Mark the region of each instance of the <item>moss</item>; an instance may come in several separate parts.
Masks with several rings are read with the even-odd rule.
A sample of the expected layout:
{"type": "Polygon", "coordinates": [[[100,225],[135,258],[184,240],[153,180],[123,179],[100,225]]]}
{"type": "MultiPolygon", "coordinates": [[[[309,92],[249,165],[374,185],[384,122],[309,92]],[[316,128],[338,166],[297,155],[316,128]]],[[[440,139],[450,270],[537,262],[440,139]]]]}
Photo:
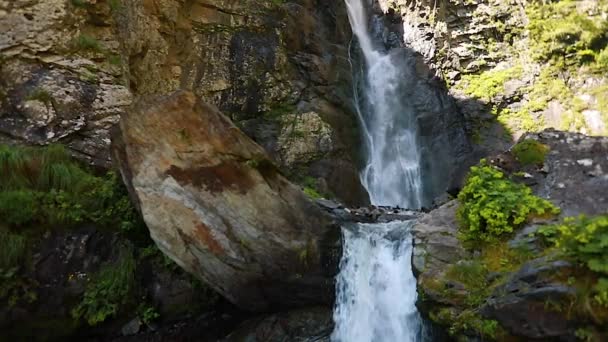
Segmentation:
{"type": "Polygon", "coordinates": [[[80,8],[84,8],[88,7],[89,4],[88,3],[86,0],[70,0],[70,3],[75,7],[80,8]]]}
{"type": "Polygon", "coordinates": [[[505,91],[504,86],[507,81],[520,77],[524,69],[518,66],[502,70],[495,70],[487,71],[477,75],[467,75],[463,76],[462,81],[459,86],[467,94],[486,101],[490,101],[495,97],[505,91]]]}
{"type": "Polygon", "coordinates": [[[74,46],[78,49],[82,51],[102,52],[104,50],[103,49],[100,43],[96,38],[89,35],[83,34],[82,34],[76,38],[74,42],[74,46]]]}
{"type": "Polygon", "coordinates": [[[112,12],[117,12],[123,9],[123,4],[122,6],[121,0],[109,0],[108,3],[109,6],[112,12]]]}
{"type": "Polygon", "coordinates": [[[51,103],[52,103],[53,99],[52,95],[46,90],[42,88],[35,88],[26,96],[26,100],[34,100],[42,102],[46,104],[47,105],[51,103]]]}
{"type": "MultiPolygon", "coordinates": [[[[285,103],[281,103],[275,105],[269,110],[263,113],[263,117],[268,120],[280,120],[284,116],[296,112],[296,108],[293,104],[285,103]]],[[[294,120],[297,120],[297,116],[295,116],[294,120]]]]}
{"type": "Polygon", "coordinates": [[[458,333],[464,333],[469,334],[473,332],[483,339],[489,339],[496,340],[499,336],[504,334],[497,321],[482,318],[476,311],[470,310],[465,310],[455,317],[448,332],[452,335],[456,335],[458,333]]]}
{"type": "Polygon", "coordinates": [[[521,164],[526,165],[539,165],[544,163],[546,155],[549,151],[549,147],[535,140],[531,139],[525,139],[514,146],[511,150],[514,156],[521,164]]]}

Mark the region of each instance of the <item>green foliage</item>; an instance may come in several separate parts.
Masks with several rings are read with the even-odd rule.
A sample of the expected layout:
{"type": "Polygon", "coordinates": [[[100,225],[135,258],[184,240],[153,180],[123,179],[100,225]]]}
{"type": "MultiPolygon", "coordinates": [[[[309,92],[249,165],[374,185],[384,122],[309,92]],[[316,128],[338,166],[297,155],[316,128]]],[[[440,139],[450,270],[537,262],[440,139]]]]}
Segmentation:
{"type": "Polygon", "coordinates": [[[552,243],[566,255],[583,264],[586,268],[599,276],[598,280],[594,287],[593,299],[601,306],[608,307],[608,215],[604,215],[591,218],[580,216],[576,218],[572,217],[567,218],[557,225],[544,226],[539,230],[538,234],[542,236],[548,241],[552,243]]]}
{"type": "Polygon", "coordinates": [[[22,264],[25,258],[27,245],[25,236],[9,232],[7,229],[0,227],[0,272],[7,272],[12,269],[19,268],[22,264]]]}
{"type": "Polygon", "coordinates": [[[104,50],[103,49],[99,41],[95,38],[91,36],[84,34],[79,35],[74,42],[75,47],[79,49],[80,50],[97,52],[101,52],[104,50]]]}
{"type": "Polygon", "coordinates": [[[467,291],[467,296],[464,298],[465,304],[471,307],[476,307],[480,305],[485,301],[491,290],[487,278],[489,272],[486,266],[478,259],[474,259],[472,260],[464,260],[452,266],[447,270],[446,275],[447,278],[458,282],[464,285],[467,291]]]}
{"type": "Polygon", "coordinates": [[[302,184],[302,189],[304,193],[308,196],[313,199],[320,199],[324,197],[317,189],[317,182],[315,178],[307,176],[308,177],[304,177],[300,183],[302,184]]]}
{"type": "MultiPolygon", "coordinates": [[[[563,69],[594,63],[599,59],[598,53],[608,44],[608,24],[601,15],[593,14],[593,11],[584,11],[578,7],[579,2],[574,0],[561,0],[563,1],[538,3],[527,6],[527,12],[529,20],[528,28],[530,33],[531,45],[535,59],[542,61],[549,61],[563,69]]],[[[606,7],[606,0],[601,0],[600,4],[606,7]]]]}
{"type": "Polygon", "coordinates": [[[522,184],[515,183],[505,178],[504,174],[497,169],[486,164],[484,159],[479,166],[472,167],[464,187],[458,197],[460,204],[457,214],[458,219],[461,225],[461,237],[466,241],[489,241],[513,232],[517,228],[533,216],[539,216],[557,214],[560,210],[546,200],[534,196],[529,188],[522,184]]]}
{"type": "Polygon", "coordinates": [[[123,7],[121,0],[109,0],[109,5],[112,12],[116,12],[122,9],[123,7]]]}
{"type": "Polygon", "coordinates": [[[0,192],[0,217],[4,219],[4,223],[13,226],[20,226],[28,223],[32,221],[32,218],[36,217],[39,210],[39,193],[28,191],[17,190],[19,191],[10,191],[0,192]]]}
{"type": "Polygon", "coordinates": [[[72,316],[76,319],[84,318],[91,326],[98,324],[119,313],[120,309],[128,304],[135,286],[135,278],[134,276],[136,265],[131,247],[123,246],[120,253],[119,260],[114,264],[109,264],[102,266],[98,273],[92,276],[88,285],[82,301],[72,310],[72,316]]]}
{"type": "Polygon", "coordinates": [[[499,325],[497,321],[484,319],[476,312],[472,310],[465,310],[457,316],[449,330],[450,335],[454,335],[460,332],[468,332],[472,331],[478,334],[480,337],[488,339],[496,339],[499,329],[499,325]]]}
{"type": "Polygon", "coordinates": [[[102,177],[95,175],[74,161],[62,145],[53,145],[43,148],[15,147],[0,145],[0,184],[0,219],[11,227],[21,227],[34,224],[45,225],[63,225],[68,226],[85,222],[95,223],[102,227],[116,227],[128,233],[143,228],[143,224],[131,203],[124,187],[115,173],[111,172],[102,177]]]}
{"type": "Polygon", "coordinates": [[[503,332],[496,320],[487,320],[480,316],[478,312],[472,309],[468,309],[458,313],[448,308],[441,308],[441,309],[431,312],[430,318],[437,323],[444,325],[449,325],[448,331],[450,335],[457,336],[460,334],[472,335],[474,334],[485,340],[487,339],[494,340],[500,337],[503,332]]]}
{"type": "Polygon", "coordinates": [[[71,4],[75,7],[82,8],[84,8],[88,6],[88,4],[86,0],[70,0],[71,4]]]}
{"type": "Polygon", "coordinates": [[[51,103],[52,103],[53,99],[52,95],[46,90],[42,88],[35,88],[27,95],[26,100],[36,100],[44,103],[47,105],[51,103]]]}
{"type": "Polygon", "coordinates": [[[36,299],[36,294],[31,288],[31,283],[18,275],[19,270],[21,269],[26,260],[27,254],[27,241],[26,237],[20,234],[12,233],[5,228],[0,226],[0,300],[6,300],[8,307],[12,307],[21,301],[32,302],[36,299]]]}
{"type": "Polygon", "coordinates": [[[152,306],[144,302],[138,307],[137,312],[142,322],[149,325],[150,324],[160,317],[160,315],[156,309],[152,306]]]}
{"type": "Polygon", "coordinates": [[[526,165],[538,165],[544,163],[545,157],[549,150],[549,147],[535,140],[531,139],[525,139],[517,144],[512,148],[512,152],[515,157],[521,164],[526,165]]]}
{"type": "Polygon", "coordinates": [[[463,90],[467,94],[486,101],[490,101],[495,97],[505,91],[504,86],[507,81],[520,77],[523,71],[521,67],[514,67],[509,69],[499,70],[492,70],[484,72],[478,75],[465,75],[462,79],[463,90]]]}

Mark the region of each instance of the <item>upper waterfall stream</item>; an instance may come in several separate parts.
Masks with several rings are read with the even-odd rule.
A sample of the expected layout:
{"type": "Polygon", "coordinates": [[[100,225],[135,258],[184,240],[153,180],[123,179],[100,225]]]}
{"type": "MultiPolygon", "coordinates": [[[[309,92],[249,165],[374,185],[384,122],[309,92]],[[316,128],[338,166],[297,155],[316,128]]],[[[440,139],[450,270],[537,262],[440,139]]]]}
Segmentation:
{"type": "MultiPolygon", "coordinates": [[[[422,322],[415,305],[417,296],[416,281],[411,268],[412,240],[410,229],[412,222],[393,222],[382,224],[361,224],[343,229],[343,252],[337,284],[336,307],[334,313],[335,329],[332,335],[332,342],[405,342],[422,340],[422,322]]],[[[392,206],[419,210],[423,203],[423,194],[415,113],[406,105],[399,92],[401,74],[395,60],[391,54],[375,48],[368,24],[370,18],[366,12],[365,0],[345,0],[351,25],[363,54],[365,75],[357,107],[366,146],[366,164],[361,173],[361,181],[368,191],[373,205],[392,206]]]]}

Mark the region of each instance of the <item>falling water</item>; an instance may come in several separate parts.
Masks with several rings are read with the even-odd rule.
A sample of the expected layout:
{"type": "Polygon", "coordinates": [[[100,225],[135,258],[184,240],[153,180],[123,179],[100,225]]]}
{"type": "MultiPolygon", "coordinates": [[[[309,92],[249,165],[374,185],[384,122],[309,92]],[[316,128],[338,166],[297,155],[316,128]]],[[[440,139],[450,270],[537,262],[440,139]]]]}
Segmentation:
{"type": "Polygon", "coordinates": [[[365,59],[367,72],[366,78],[365,95],[368,104],[367,111],[360,110],[362,129],[367,145],[367,162],[361,176],[364,185],[370,194],[372,203],[376,205],[399,206],[404,208],[417,209],[422,206],[422,184],[420,168],[420,154],[417,142],[417,134],[415,114],[399,93],[402,74],[392,55],[374,49],[367,23],[368,19],[363,0],[345,0],[347,5],[352,28],[357,37],[365,59]]]}
{"type": "MultiPolygon", "coordinates": [[[[334,319],[336,325],[331,341],[342,342],[406,342],[422,340],[422,322],[415,305],[417,297],[416,280],[411,269],[412,239],[410,233],[411,222],[395,222],[382,224],[361,224],[343,229],[343,253],[337,283],[337,295],[334,319]]],[[[369,19],[363,0],[345,0],[352,28],[358,40],[365,62],[364,106],[358,107],[364,137],[366,141],[367,163],[361,173],[362,181],[369,193],[373,204],[418,209],[423,205],[422,186],[415,114],[399,93],[400,80],[403,76],[392,55],[375,48],[368,26],[369,19]]]]}

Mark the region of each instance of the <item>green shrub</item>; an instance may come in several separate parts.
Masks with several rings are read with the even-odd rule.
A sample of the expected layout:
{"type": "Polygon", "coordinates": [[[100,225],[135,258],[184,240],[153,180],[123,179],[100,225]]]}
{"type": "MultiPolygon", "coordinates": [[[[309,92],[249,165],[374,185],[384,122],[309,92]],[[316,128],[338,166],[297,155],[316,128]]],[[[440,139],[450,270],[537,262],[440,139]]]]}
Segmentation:
{"type": "Polygon", "coordinates": [[[535,140],[531,139],[525,139],[517,144],[512,148],[512,152],[515,157],[521,164],[526,165],[536,165],[544,163],[545,157],[549,150],[549,147],[535,140]]]}
{"type": "Polygon", "coordinates": [[[457,213],[457,217],[461,226],[461,237],[467,241],[488,241],[510,233],[534,216],[539,216],[556,214],[560,211],[547,200],[534,196],[529,188],[522,184],[515,183],[505,178],[504,174],[497,169],[486,164],[484,159],[479,166],[472,167],[464,187],[458,196],[460,206],[457,213]]]}
{"type": "Polygon", "coordinates": [[[597,282],[594,286],[594,300],[598,304],[608,308],[608,215],[604,215],[591,218],[583,216],[566,218],[560,224],[547,226],[541,228],[538,233],[569,257],[584,265],[587,269],[597,274],[599,278],[597,282]]]}
{"type": "Polygon", "coordinates": [[[115,264],[109,264],[102,266],[98,273],[92,276],[85,292],[83,299],[72,311],[72,316],[76,319],[83,318],[92,326],[105,321],[107,318],[112,317],[119,313],[122,308],[129,304],[135,285],[135,277],[134,277],[136,265],[131,247],[122,246],[119,259],[115,264]]]}

